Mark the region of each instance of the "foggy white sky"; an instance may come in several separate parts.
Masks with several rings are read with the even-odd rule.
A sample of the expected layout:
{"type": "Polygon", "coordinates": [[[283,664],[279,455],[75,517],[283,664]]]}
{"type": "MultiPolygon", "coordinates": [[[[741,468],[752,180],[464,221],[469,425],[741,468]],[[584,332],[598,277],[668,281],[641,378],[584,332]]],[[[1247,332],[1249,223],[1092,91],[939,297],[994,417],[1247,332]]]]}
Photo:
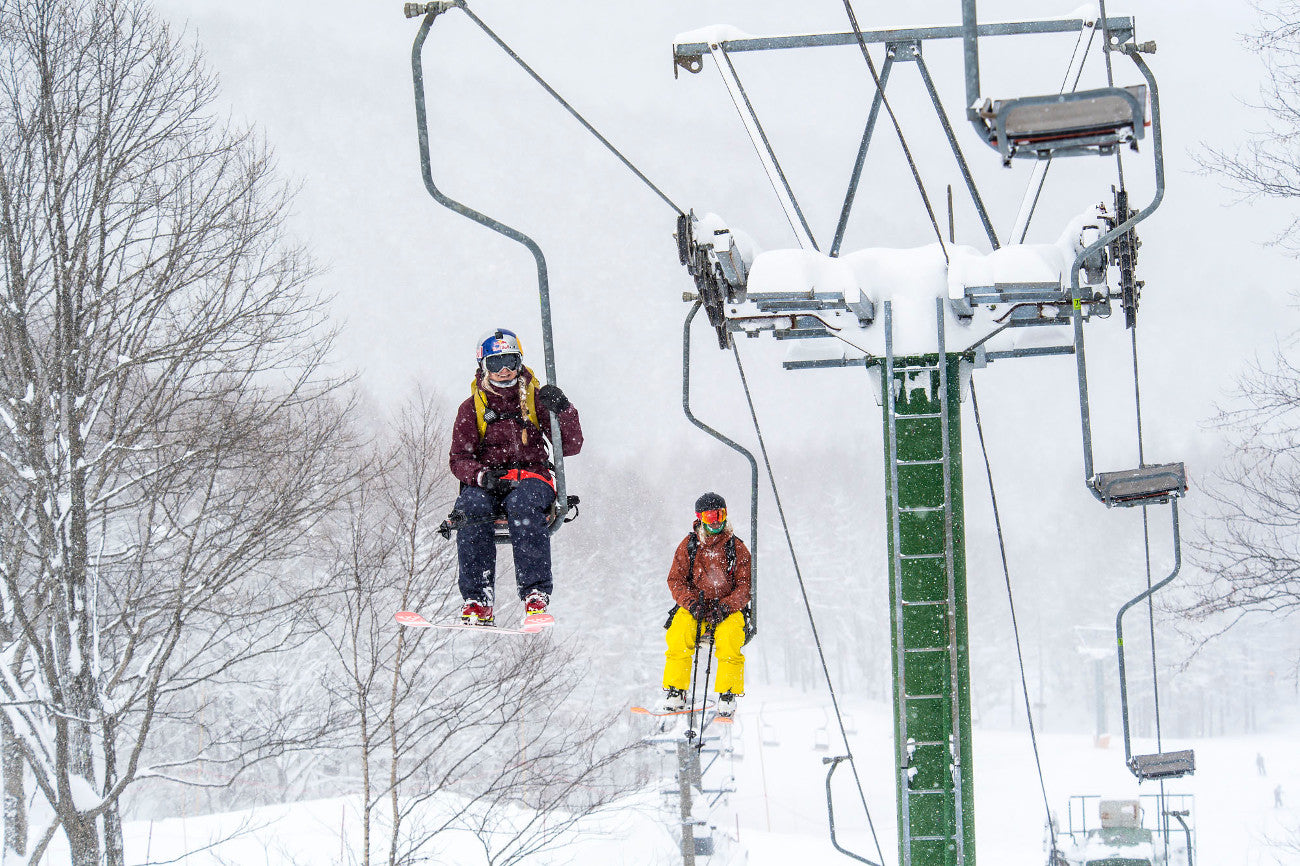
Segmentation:
{"type": "MultiPolygon", "coordinates": [[[[531,363],[542,366],[532,259],[522,248],[434,204],[420,185],[409,62],[418,22],[403,19],[400,2],[325,0],[311,4],[156,0],[163,15],[198,38],[235,116],[265,130],[285,173],[302,183],[293,228],[329,269],[321,281],[346,323],[341,349],[381,401],[396,401],[421,380],[459,401],[471,375],[473,338],[498,324],[520,331],[531,363]]],[[[685,422],[680,407],[681,293],[692,286],[675,259],[672,211],[644,188],[456,10],[436,22],[425,54],[436,176],[445,192],[534,236],[549,258],[561,381],[583,412],[588,456],[646,454],[649,464],[679,448],[715,447],[685,422]]],[[[1148,461],[1185,460],[1194,479],[1212,467],[1219,438],[1204,423],[1248,358],[1294,327],[1290,300],[1295,262],[1261,244],[1285,224],[1286,212],[1273,202],[1234,206],[1215,179],[1198,175],[1189,154],[1206,143],[1230,147],[1264,122],[1243,104],[1256,94],[1263,66],[1238,41],[1256,16],[1245,2],[1113,0],[1107,12],[1137,17],[1139,39],[1159,42],[1151,62],[1161,87],[1169,183],[1164,205],[1143,227],[1139,277],[1147,281],[1139,327],[1148,461]]],[[[478,0],[472,8],[684,208],[721,213],[769,249],[794,243],[714,68],[674,80],[669,50],[675,33],[726,22],[754,34],[848,29],[840,0],[809,2],[678,0],[644,4],[478,0]]],[[[820,242],[829,244],[869,103],[872,86],[856,47],[743,55],[735,61],[820,242]]],[[[998,363],[978,376],[986,427],[1007,482],[1060,501],[1061,512],[1098,508],[1083,488],[1072,358],[998,363]]],[[[761,414],[780,447],[804,440],[878,442],[879,414],[858,371],[781,372],[782,347],[766,340],[743,342],[761,414]]],[[[881,122],[844,248],[921,245],[934,239],[890,128],[881,122]]],[[[1118,316],[1089,329],[1089,354],[1098,470],[1136,466],[1128,337],[1118,316]]],[[[914,68],[900,63],[888,88],[934,200],[955,185],[958,241],[987,247],[914,68]]],[[[1000,231],[1006,231],[1016,211],[1030,166],[1006,169],[961,121],[960,45],[927,43],[926,55],[1000,231]]],[[[1061,36],[982,42],[984,92],[993,97],[1054,91],[1074,41],[1061,36]]],[[[1088,159],[1053,167],[1029,240],[1055,240],[1067,218],[1110,195],[1114,161],[1088,159]]],[[[698,329],[697,411],[740,439],[748,425],[731,361],[698,329]]],[[[859,0],[855,7],[862,27],[959,22],[958,0],[887,4],[859,0]]],[[[1075,3],[981,0],[981,21],[1068,16],[1075,3]]],[[[1125,162],[1135,203],[1150,197],[1149,150],[1125,162]]],[[[1081,86],[1101,85],[1104,68],[1093,55],[1081,86]]],[[[1118,83],[1140,81],[1127,59],[1117,59],[1118,83]]],[[[584,460],[570,464],[581,485],[584,460]]]]}

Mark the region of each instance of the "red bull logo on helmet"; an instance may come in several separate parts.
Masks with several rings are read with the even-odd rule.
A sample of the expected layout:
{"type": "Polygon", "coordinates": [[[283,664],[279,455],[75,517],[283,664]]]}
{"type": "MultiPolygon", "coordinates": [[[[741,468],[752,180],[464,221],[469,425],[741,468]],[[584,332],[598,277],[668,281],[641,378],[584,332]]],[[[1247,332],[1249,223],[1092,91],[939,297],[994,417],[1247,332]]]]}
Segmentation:
{"type": "Polygon", "coordinates": [[[499,329],[481,337],[476,351],[477,359],[481,361],[488,356],[506,353],[520,354],[522,350],[518,337],[512,332],[504,329],[499,329]]]}

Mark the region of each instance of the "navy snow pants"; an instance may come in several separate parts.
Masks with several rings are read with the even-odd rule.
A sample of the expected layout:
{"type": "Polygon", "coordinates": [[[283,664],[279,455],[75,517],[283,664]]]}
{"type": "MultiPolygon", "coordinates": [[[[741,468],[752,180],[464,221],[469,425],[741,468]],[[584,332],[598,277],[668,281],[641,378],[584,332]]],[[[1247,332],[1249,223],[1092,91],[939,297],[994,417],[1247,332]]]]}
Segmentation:
{"type": "MultiPolygon", "coordinates": [[[[521,601],[534,589],[550,595],[553,586],[549,535],[545,513],[555,498],[555,491],[543,481],[525,477],[503,500],[512,543],[518,590],[521,601]]],[[[497,503],[503,499],[479,487],[466,487],[459,496],[454,507],[465,515],[467,522],[457,533],[459,569],[459,588],[463,599],[494,604],[496,551],[492,519],[497,503]]]]}

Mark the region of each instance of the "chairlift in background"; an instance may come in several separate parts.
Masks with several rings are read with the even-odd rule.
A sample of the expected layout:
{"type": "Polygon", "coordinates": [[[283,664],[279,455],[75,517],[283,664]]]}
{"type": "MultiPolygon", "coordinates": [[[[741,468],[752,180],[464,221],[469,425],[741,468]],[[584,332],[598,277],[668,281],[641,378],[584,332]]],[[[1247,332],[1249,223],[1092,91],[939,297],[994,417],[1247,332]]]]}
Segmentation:
{"type": "Polygon", "coordinates": [[[1192,749],[1147,755],[1134,755],[1129,758],[1129,766],[1134,775],[1140,780],[1158,780],[1170,778],[1176,778],[1195,773],[1195,758],[1192,749]]]}

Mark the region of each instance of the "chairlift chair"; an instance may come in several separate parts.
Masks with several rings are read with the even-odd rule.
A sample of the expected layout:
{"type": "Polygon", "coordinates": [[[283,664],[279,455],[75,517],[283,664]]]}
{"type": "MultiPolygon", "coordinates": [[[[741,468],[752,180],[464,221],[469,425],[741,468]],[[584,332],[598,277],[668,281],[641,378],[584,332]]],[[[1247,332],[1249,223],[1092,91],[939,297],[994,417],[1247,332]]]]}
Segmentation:
{"type": "Polygon", "coordinates": [[[1000,152],[1005,166],[1014,158],[1046,159],[1051,157],[1087,154],[1111,154],[1119,144],[1135,144],[1145,133],[1147,89],[1144,84],[1001,100],[986,99],[976,106],[976,116],[983,121],[986,142],[1000,152]]]}
{"type": "MultiPolygon", "coordinates": [[[[418,143],[422,180],[427,192],[440,205],[524,247],[532,254],[536,267],[545,378],[550,384],[558,384],[547,268],[543,251],[531,237],[508,225],[444,194],[435,183],[433,153],[430,144],[430,127],[426,101],[423,58],[424,47],[434,21],[441,15],[457,7],[491,36],[496,37],[465,5],[464,0],[436,0],[433,2],[404,4],[404,15],[408,18],[424,16],[410,51],[418,143]]],[[[552,414],[550,429],[555,499],[547,514],[548,531],[552,534],[575,517],[578,498],[567,493],[562,435],[558,419],[552,414]],[[574,516],[566,516],[572,508],[574,516]]],[[[437,530],[445,537],[465,523],[465,518],[453,511],[437,530]]],[[[494,517],[495,540],[499,543],[509,542],[509,531],[502,514],[494,517]]]]}
{"type": "Polygon", "coordinates": [[[1185,495],[1188,488],[1184,464],[1179,462],[1144,466],[1135,469],[1096,474],[1091,481],[1091,485],[1098,498],[1109,507],[1129,507],[1167,503],[1173,498],[1185,495]]]}
{"type": "MultiPolygon", "coordinates": [[[[546,517],[548,533],[554,534],[560,526],[577,518],[580,499],[577,495],[567,495],[568,508],[562,516],[553,502],[546,512],[546,517]]],[[[497,509],[490,519],[493,527],[495,544],[509,544],[511,540],[508,522],[503,503],[498,503],[497,509]]],[[[445,539],[450,540],[451,534],[470,524],[471,520],[461,511],[453,509],[437,528],[437,532],[445,539]]]]}
{"type": "Polygon", "coordinates": [[[1147,755],[1132,755],[1129,760],[1129,768],[1140,781],[1178,778],[1195,772],[1195,758],[1192,749],[1147,755]]]}

